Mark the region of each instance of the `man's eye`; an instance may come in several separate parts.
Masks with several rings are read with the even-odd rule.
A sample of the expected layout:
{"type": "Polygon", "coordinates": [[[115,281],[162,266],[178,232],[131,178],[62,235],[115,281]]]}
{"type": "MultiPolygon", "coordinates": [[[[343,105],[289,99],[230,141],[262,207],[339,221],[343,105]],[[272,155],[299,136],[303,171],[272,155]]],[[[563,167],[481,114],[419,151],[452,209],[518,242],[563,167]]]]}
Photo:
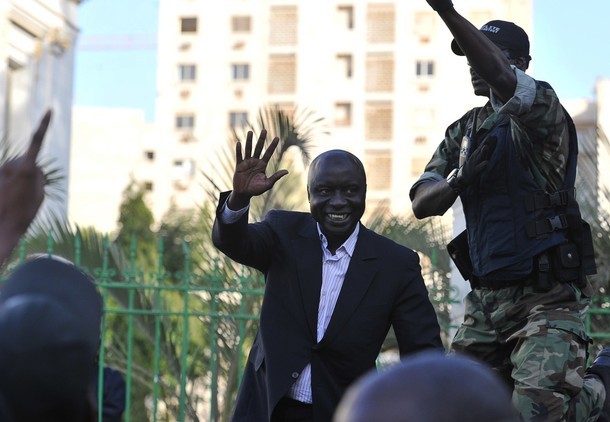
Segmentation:
{"type": "Polygon", "coordinates": [[[319,192],[319,194],[323,195],[327,195],[329,192],[329,190],[327,189],[320,189],[319,192]]]}

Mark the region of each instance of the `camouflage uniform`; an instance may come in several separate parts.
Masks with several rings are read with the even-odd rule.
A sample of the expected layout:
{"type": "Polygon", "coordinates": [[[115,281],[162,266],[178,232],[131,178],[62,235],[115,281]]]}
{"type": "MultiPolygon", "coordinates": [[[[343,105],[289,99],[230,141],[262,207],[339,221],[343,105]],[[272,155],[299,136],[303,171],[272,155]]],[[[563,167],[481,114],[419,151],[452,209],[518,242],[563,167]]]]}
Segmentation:
{"type": "MultiPolygon", "coordinates": [[[[466,307],[464,321],[453,340],[452,351],[472,355],[485,361],[500,372],[513,387],[513,400],[523,419],[530,421],[594,421],[601,410],[606,396],[604,385],[595,377],[585,376],[588,339],[585,329],[584,316],[590,302],[590,285],[582,291],[570,283],[554,284],[550,290],[537,288],[535,279],[531,277],[519,285],[501,288],[474,288],[465,299],[466,307]]],[[[440,144],[421,177],[411,189],[411,199],[418,184],[445,179],[452,169],[456,168],[468,153],[470,135],[480,128],[492,129],[504,113],[510,115],[510,131],[520,161],[524,163],[539,186],[548,192],[553,192],[562,186],[569,149],[569,129],[564,112],[554,91],[543,84],[536,84],[531,107],[520,110],[522,88],[533,80],[522,72],[516,69],[518,83],[514,97],[504,105],[492,104],[494,98],[483,107],[471,110],[447,129],[444,141],[440,144]]]]}
{"type": "Polygon", "coordinates": [[[588,377],[583,380],[587,360],[586,351],[588,337],[584,328],[584,316],[590,301],[580,290],[567,283],[555,285],[549,292],[538,292],[532,285],[511,287],[495,290],[484,288],[475,289],[467,295],[464,321],[453,340],[452,351],[470,354],[486,361],[514,385],[513,401],[525,420],[538,421],[595,421],[605,398],[605,391],[602,383],[588,377]],[[590,415],[596,416],[589,420],[590,415]]]}

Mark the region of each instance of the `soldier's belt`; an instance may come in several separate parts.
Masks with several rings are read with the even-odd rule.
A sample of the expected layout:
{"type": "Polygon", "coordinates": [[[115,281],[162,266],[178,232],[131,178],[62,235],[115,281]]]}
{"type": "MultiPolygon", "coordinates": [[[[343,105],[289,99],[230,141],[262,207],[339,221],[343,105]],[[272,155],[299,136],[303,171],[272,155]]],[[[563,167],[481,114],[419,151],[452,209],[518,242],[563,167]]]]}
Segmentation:
{"type": "Polygon", "coordinates": [[[532,285],[535,284],[535,279],[531,275],[523,278],[514,279],[510,280],[502,280],[478,277],[473,275],[470,280],[471,287],[472,289],[479,288],[483,288],[495,290],[511,287],[532,285]]]}

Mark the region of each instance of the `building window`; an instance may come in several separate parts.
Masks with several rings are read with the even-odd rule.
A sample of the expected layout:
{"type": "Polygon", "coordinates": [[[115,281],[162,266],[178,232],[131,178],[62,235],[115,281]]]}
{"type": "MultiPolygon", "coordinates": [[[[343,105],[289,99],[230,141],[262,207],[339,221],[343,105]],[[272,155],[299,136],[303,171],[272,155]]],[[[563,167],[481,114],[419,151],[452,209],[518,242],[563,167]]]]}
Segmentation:
{"type": "Polygon", "coordinates": [[[366,92],[390,92],[393,90],[394,70],[394,61],[392,53],[368,53],[366,60],[366,92]]]}
{"type": "Polygon", "coordinates": [[[393,4],[369,4],[367,12],[367,41],[370,43],[393,43],[395,36],[395,13],[393,4]]]}
{"type": "Polygon", "coordinates": [[[431,11],[429,12],[416,12],[414,16],[414,32],[420,36],[420,41],[428,42],[430,37],[434,34],[436,19],[436,14],[431,11]]]}
{"type": "Polygon", "coordinates": [[[269,32],[269,41],[270,45],[295,45],[297,42],[297,6],[272,6],[270,12],[270,17],[271,29],[269,32]]]}
{"type": "Polygon", "coordinates": [[[268,93],[271,94],[291,94],[295,92],[296,86],[296,59],[294,54],[281,54],[279,55],[271,55],[269,58],[268,93]]]}
{"type": "Polygon", "coordinates": [[[248,80],[249,78],[249,64],[232,64],[232,79],[235,80],[248,80]]]}
{"type": "Polygon", "coordinates": [[[351,126],[352,112],[351,103],[335,103],[335,119],[334,121],[336,126],[351,126]]]}
{"type": "Polygon", "coordinates": [[[354,12],[352,6],[337,6],[337,12],[341,27],[347,29],[354,29],[354,12]]]}
{"type": "Polygon", "coordinates": [[[411,176],[413,177],[417,177],[421,176],[424,172],[425,168],[428,163],[428,158],[415,158],[411,159],[411,176]]]}
{"type": "Polygon", "coordinates": [[[372,141],[390,141],[393,137],[393,111],[391,102],[383,101],[372,101],[366,103],[365,120],[365,131],[366,139],[372,141]]]}
{"type": "Polygon", "coordinates": [[[232,32],[237,33],[245,33],[250,32],[251,28],[251,20],[250,16],[232,16],[231,20],[231,24],[232,32]]]}
{"type": "Polygon", "coordinates": [[[339,70],[339,77],[343,79],[351,79],[353,74],[353,59],[351,54],[339,54],[336,56],[337,66],[339,70]]]}
{"type": "Polygon", "coordinates": [[[365,166],[367,174],[367,188],[374,190],[387,190],[391,188],[392,160],[391,152],[388,150],[382,150],[380,151],[374,150],[365,152],[365,166]]]}
{"type": "Polygon", "coordinates": [[[182,81],[195,81],[196,79],[196,65],[192,64],[183,64],[179,65],[179,80],[182,81]]]}
{"type": "Polygon", "coordinates": [[[149,181],[145,181],[147,182],[144,182],[144,190],[149,192],[152,191],[153,191],[154,186],[153,182],[149,181]]]}
{"type": "Polygon", "coordinates": [[[434,75],[434,62],[430,60],[418,60],[416,63],[416,75],[419,77],[429,77],[434,75]]]}
{"type": "Polygon", "coordinates": [[[174,178],[178,178],[180,179],[185,178],[189,178],[194,176],[195,168],[195,162],[192,160],[187,160],[177,159],[179,160],[174,160],[173,165],[174,178]]]}
{"type": "Polygon", "coordinates": [[[247,112],[230,112],[229,117],[229,121],[230,127],[234,128],[237,127],[244,127],[248,125],[248,116],[247,112]]]}
{"type": "Polygon", "coordinates": [[[276,110],[280,111],[285,116],[290,119],[295,119],[295,108],[294,103],[290,102],[277,102],[272,105],[274,106],[276,110]]]}
{"type": "Polygon", "coordinates": [[[197,31],[197,18],[195,17],[182,17],[181,20],[181,33],[196,33],[197,31]]]}
{"type": "Polygon", "coordinates": [[[194,126],[195,119],[194,115],[190,114],[181,114],[176,116],[176,128],[179,129],[192,129],[194,126]]]}
{"type": "Polygon", "coordinates": [[[414,140],[414,143],[418,145],[425,145],[427,142],[427,137],[425,136],[423,136],[419,135],[421,136],[416,136],[414,140]]]}
{"type": "Polygon", "coordinates": [[[147,161],[154,161],[155,157],[155,153],[156,152],[148,150],[150,151],[145,151],[144,154],[147,161]]]}

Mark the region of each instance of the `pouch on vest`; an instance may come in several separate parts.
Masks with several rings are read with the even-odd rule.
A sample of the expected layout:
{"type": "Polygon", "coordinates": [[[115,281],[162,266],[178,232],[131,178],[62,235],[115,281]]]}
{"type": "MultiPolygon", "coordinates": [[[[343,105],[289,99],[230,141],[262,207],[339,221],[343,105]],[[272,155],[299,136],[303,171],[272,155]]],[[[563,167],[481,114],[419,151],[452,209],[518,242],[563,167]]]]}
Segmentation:
{"type": "Polygon", "coordinates": [[[469,246],[468,242],[467,231],[465,230],[449,242],[447,246],[448,253],[462,276],[464,280],[468,280],[472,277],[473,267],[469,252],[469,246]]]}
{"type": "Polygon", "coordinates": [[[585,275],[592,275],[597,273],[597,269],[595,261],[595,257],[593,243],[590,225],[584,220],[581,220],[582,226],[580,252],[581,250],[581,263],[584,276],[585,275]]]}
{"type": "Polygon", "coordinates": [[[583,289],[587,288],[588,284],[586,276],[597,273],[591,232],[589,224],[585,221],[581,220],[580,230],[578,232],[577,241],[573,241],[558,245],[553,248],[552,259],[552,266],[553,274],[557,281],[564,283],[567,282],[574,282],[586,294],[587,294],[583,289]]]}
{"type": "Polygon", "coordinates": [[[553,274],[556,280],[562,283],[577,281],[580,279],[580,267],[581,263],[578,245],[572,241],[567,243],[561,244],[553,248],[552,265],[553,274]]]}

